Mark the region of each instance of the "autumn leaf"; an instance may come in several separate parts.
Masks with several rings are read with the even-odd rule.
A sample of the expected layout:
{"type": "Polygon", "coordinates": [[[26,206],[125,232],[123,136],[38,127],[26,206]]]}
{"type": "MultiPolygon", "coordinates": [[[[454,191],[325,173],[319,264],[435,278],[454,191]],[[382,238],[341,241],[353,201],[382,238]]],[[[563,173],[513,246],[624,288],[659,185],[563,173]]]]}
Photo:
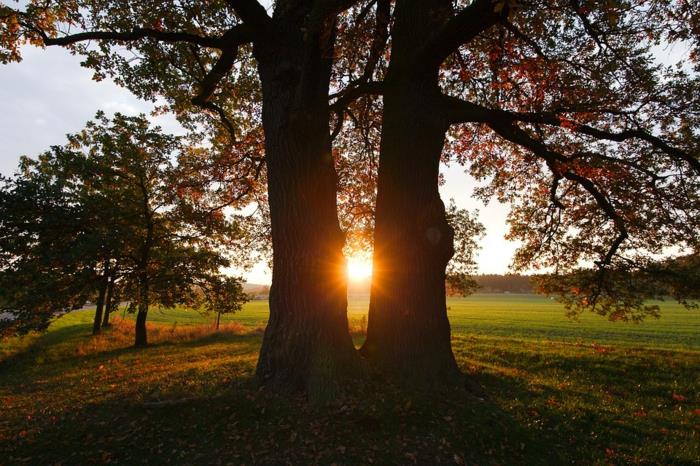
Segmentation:
{"type": "Polygon", "coordinates": [[[672,397],[675,401],[679,402],[683,402],[687,400],[688,399],[684,396],[675,392],[672,393],[672,397]]]}

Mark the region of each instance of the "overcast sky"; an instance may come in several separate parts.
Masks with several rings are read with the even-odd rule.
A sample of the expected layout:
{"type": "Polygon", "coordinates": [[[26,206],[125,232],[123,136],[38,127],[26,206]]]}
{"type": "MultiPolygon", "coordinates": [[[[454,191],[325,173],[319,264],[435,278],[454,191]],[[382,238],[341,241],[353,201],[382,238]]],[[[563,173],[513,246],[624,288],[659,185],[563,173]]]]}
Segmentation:
{"type": "MultiPolygon", "coordinates": [[[[9,175],[15,171],[19,157],[23,155],[34,156],[51,146],[65,144],[65,134],[79,131],[100,109],[109,115],[117,111],[128,114],[149,113],[154,105],[138,99],[128,91],[107,80],[98,83],[91,80],[92,72],[79,66],[80,58],[72,55],[60,48],[48,48],[44,50],[26,46],[22,51],[24,61],[0,66],[0,174],[9,175]]],[[[441,189],[445,201],[453,197],[460,206],[480,210],[480,220],[486,225],[487,235],[481,243],[483,248],[478,258],[480,273],[501,273],[506,272],[516,245],[504,239],[507,208],[494,201],[487,207],[469,198],[475,182],[463,172],[462,166],[454,165],[444,171],[446,183],[441,189]]],[[[247,274],[247,280],[257,283],[265,283],[270,281],[269,271],[262,264],[247,274]]],[[[165,131],[177,133],[182,130],[171,116],[162,116],[154,119],[165,131]]]]}

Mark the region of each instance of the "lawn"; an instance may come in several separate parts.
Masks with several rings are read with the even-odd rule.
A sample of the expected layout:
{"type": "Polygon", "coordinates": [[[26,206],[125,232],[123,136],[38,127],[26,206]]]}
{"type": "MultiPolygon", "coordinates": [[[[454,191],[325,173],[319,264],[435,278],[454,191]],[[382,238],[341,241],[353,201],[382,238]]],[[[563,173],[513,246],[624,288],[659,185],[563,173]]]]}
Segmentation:
{"type": "MultiPolygon", "coordinates": [[[[700,314],[664,302],[661,319],[638,324],[610,323],[595,315],[584,315],[579,323],[567,320],[559,304],[533,295],[479,295],[448,301],[455,354],[464,372],[480,383],[486,396],[477,396],[463,390],[442,389],[437,393],[405,392],[376,377],[359,381],[350,394],[327,406],[311,406],[302,400],[278,397],[258,389],[252,377],[268,306],[264,301],[251,301],[239,315],[225,317],[222,332],[212,332],[211,319],[186,310],[156,310],[149,315],[152,346],[145,350],[131,349],[132,324],[127,313],[106,335],[90,337],[91,311],[77,311],[57,320],[46,334],[0,342],[0,464],[182,463],[195,464],[700,464],[700,314]]],[[[349,313],[352,327],[358,330],[367,300],[351,300],[349,313]]],[[[356,343],[363,341],[361,331],[355,332],[356,343]]]]}

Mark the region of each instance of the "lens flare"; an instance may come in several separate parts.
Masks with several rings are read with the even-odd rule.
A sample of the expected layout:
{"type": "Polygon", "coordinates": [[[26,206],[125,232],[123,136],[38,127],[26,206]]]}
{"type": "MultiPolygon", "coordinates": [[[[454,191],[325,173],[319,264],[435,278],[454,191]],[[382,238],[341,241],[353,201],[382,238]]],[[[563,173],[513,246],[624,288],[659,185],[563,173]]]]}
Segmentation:
{"type": "Polygon", "coordinates": [[[372,263],[370,259],[358,257],[347,257],[347,271],[348,279],[352,281],[362,281],[371,277],[372,273],[372,263]]]}

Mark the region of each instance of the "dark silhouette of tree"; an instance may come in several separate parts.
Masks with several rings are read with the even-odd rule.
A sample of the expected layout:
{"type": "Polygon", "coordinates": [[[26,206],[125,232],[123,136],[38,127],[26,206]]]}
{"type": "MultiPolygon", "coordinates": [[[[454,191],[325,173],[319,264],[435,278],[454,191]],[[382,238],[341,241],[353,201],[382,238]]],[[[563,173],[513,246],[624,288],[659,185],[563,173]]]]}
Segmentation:
{"type": "Polygon", "coordinates": [[[3,334],[16,333],[22,334],[35,329],[45,329],[56,315],[82,306],[95,289],[95,257],[84,260],[84,255],[76,253],[86,246],[82,240],[81,211],[69,194],[66,180],[53,177],[46,173],[34,172],[24,160],[22,166],[24,175],[3,179],[0,191],[0,300],[3,311],[9,314],[12,318],[0,321],[0,327],[3,334]]]}
{"type": "Polygon", "coordinates": [[[238,233],[238,226],[210,203],[215,199],[209,193],[182,186],[180,173],[173,163],[177,154],[186,151],[179,138],[164,134],[157,128],[151,128],[145,116],[129,117],[118,114],[111,120],[100,113],[80,134],[70,135],[67,146],[55,146],[36,161],[24,159],[22,172],[7,182],[3,194],[2,250],[4,259],[2,272],[8,286],[4,293],[16,293],[5,300],[9,308],[26,311],[14,321],[26,329],[45,327],[56,312],[83,302],[92,291],[97,297],[93,333],[98,333],[112,305],[115,281],[119,278],[119,296],[130,301],[136,316],[135,345],[147,345],[146,320],[150,304],[172,307],[181,304],[196,306],[218,307],[220,312],[238,311],[245,298],[239,278],[221,276],[220,269],[230,265],[230,260],[219,251],[224,247],[231,250],[238,233]],[[54,285],[44,292],[46,284],[29,278],[41,266],[41,276],[54,285]],[[14,285],[9,282],[12,276],[28,277],[14,285]],[[26,197],[24,186],[38,186],[44,190],[34,189],[26,197]],[[33,296],[37,303],[23,301],[22,296],[33,296]],[[57,307],[56,302],[70,304],[57,307]],[[60,284],[70,284],[64,290],[60,284]]]}
{"type": "MultiPolygon", "coordinates": [[[[466,164],[475,177],[488,183],[476,192],[483,199],[495,198],[512,203],[510,238],[523,241],[513,264],[517,270],[539,267],[556,271],[551,285],[558,277],[577,278],[577,287],[542,287],[563,297],[572,309],[593,309],[604,314],[643,314],[649,310],[640,298],[641,287],[624,279],[648,268],[656,256],[672,246],[691,253],[698,245],[700,168],[698,134],[698,57],[700,16],[691,1],[595,2],[568,0],[553,2],[476,0],[471,2],[396,0],[391,21],[378,28],[374,38],[384,38],[390,24],[390,61],[383,51],[364,54],[380,57],[352,75],[351,84],[332,105],[340,117],[348,116],[356,133],[371,128],[371,122],[353,123],[361,108],[371,108],[365,96],[382,95],[382,119],[374,236],[374,281],[365,354],[387,369],[431,381],[454,378],[456,372],[444,302],[445,269],[453,253],[453,233],[438,191],[440,161],[454,160],[466,164]],[[683,48],[683,57],[668,65],[658,62],[663,47],[683,48]]],[[[365,143],[377,147],[376,133],[366,133],[365,143]]],[[[371,121],[376,113],[367,111],[371,121]]]]}
{"type": "Polygon", "coordinates": [[[429,380],[454,379],[458,372],[450,346],[450,332],[445,311],[446,268],[454,253],[454,233],[438,191],[440,161],[453,160],[467,165],[474,176],[487,183],[476,195],[512,202],[510,237],[523,241],[514,268],[544,267],[563,277],[581,277],[576,292],[548,289],[575,299],[575,308],[593,308],[604,313],[645,312],[619,278],[648,269],[652,258],[672,246],[691,251],[697,247],[698,189],[698,14],[692,2],[664,0],[637,2],[472,0],[286,1],[275,2],[271,16],[256,0],[231,0],[207,4],[134,5],[119,1],[32,3],[22,12],[5,6],[0,12],[2,60],[18,60],[21,42],[64,46],[84,55],[98,77],[111,76],[143,98],[164,97],[186,127],[205,131],[212,151],[203,160],[198,183],[205,177],[227,186],[231,206],[253,195],[269,202],[270,234],[274,252],[270,318],[259,360],[258,376],[271,385],[321,394],[338,386],[339,376],[351,373],[356,361],[347,327],[342,248],[345,240],[338,221],[337,189],[345,227],[356,233],[350,240],[374,244],[375,261],[367,340],[363,353],[383,368],[429,380]],[[662,47],[675,44],[687,50],[685,63],[669,67],[656,61],[662,47]],[[266,199],[259,188],[267,182],[266,199]]]}
{"type": "Polygon", "coordinates": [[[27,41],[38,45],[63,46],[86,56],[85,64],[95,69],[97,79],[109,75],[144,99],[163,97],[184,125],[200,133],[205,129],[213,149],[209,175],[228,187],[232,204],[255,192],[266,180],[274,258],[270,311],[257,371],[262,381],[277,388],[315,392],[333,392],[338,378],[356,366],[357,359],[347,327],[343,248],[344,236],[339,226],[336,204],[336,173],[331,154],[328,97],[337,15],[353,3],[342,0],[294,0],[275,2],[271,16],[257,0],[232,0],[201,4],[196,2],[147,4],[118,1],[30,3],[24,10],[4,6],[0,12],[2,60],[19,60],[19,45],[27,41]]]}

